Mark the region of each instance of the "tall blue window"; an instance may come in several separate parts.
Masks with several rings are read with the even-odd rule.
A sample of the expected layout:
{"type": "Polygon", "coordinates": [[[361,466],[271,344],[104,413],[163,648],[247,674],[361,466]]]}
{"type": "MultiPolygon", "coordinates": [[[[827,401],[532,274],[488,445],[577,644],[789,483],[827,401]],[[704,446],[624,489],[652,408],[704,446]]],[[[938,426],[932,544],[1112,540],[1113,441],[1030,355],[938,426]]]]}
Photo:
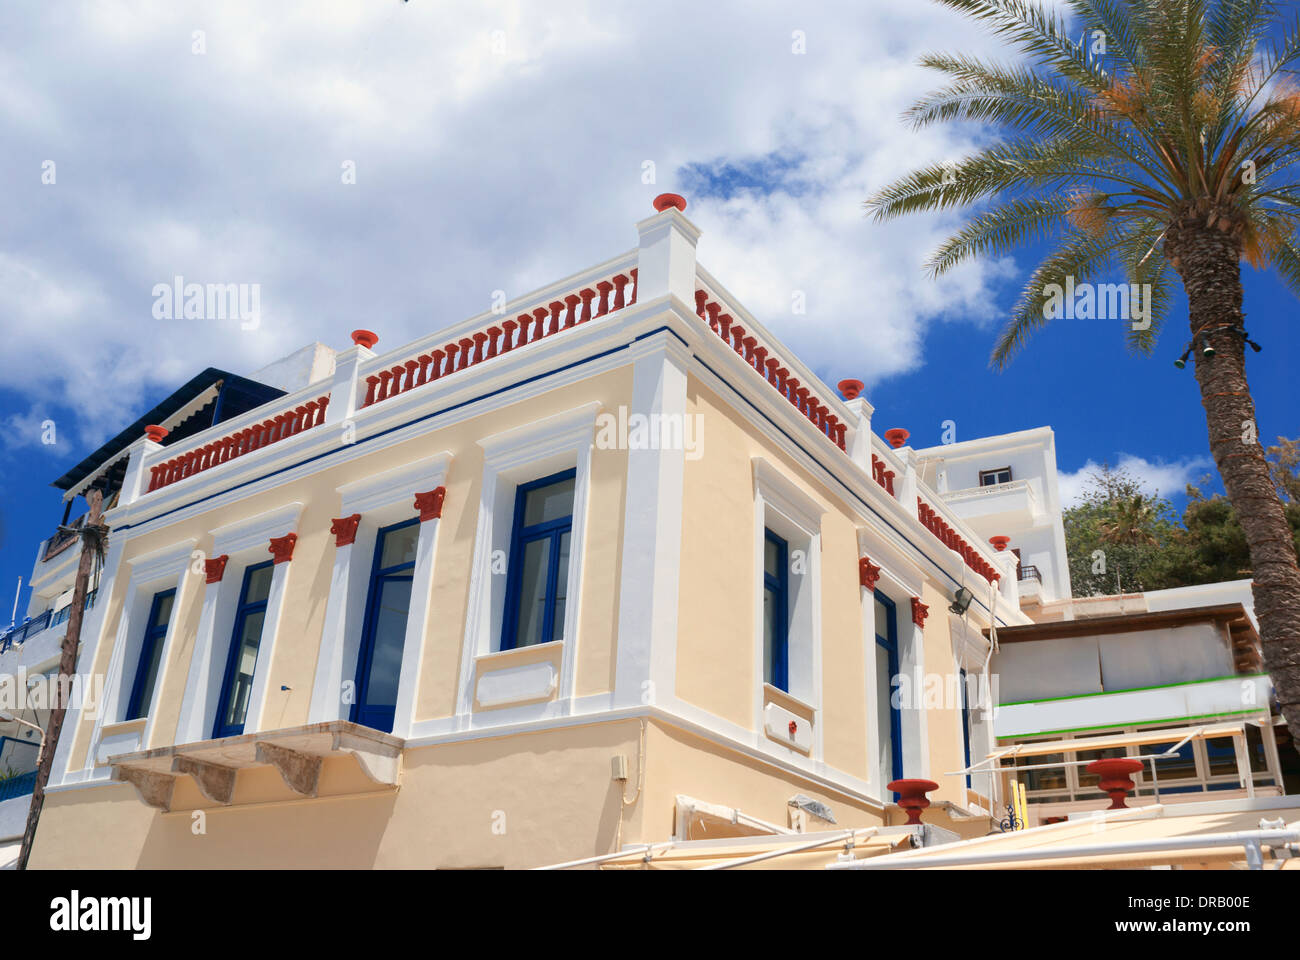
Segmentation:
{"type": "Polygon", "coordinates": [[[899,655],[896,608],[892,600],[878,591],[874,595],[876,649],[877,705],[877,727],[880,737],[878,766],[891,780],[903,778],[901,707],[895,702],[893,679],[899,674],[899,655]]]}
{"type": "Polygon", "coordinates": [[[165,637],[175,598],[175,588],[158,593],[153,597],[126,713],[124,720],[131,720],[145,716],[150,706],[157,679],[165,637]]]}
{"type": "Polygon", "coordinates": [[[414,518],[380,530],[377,539],[356,678],[357,696],[351,712],[353,722],[390,733],[393,727],[399,677],[409,612],[420,520],[414,518]]]}
{"type": "MultiPolygon", "coordinates": [[[[967,674],[964,668],[959,668],[959,676],[961,703],[961,717],[965,768],[969,771],[971,764],[970,719],[970,700],[967,674]]],[[[972,782],[971,775],[968,771],[965,777],[966,786],[970,789],[972,782]]]]}
{"type": "Polygon", "coordinates": [[[788,693],[789,611],[788,546],[786,541],[769,530],[765,530],[763,579],[764,681],[788,693]]]}
{"type": "Polygon", "coordinates": [[[238,735],[243,733],[256,663],[266,612],[273,571],[273,561],[250,566],[245,570],[235,617],[233,634],[214,726],[213,737],[218,738],[238,735]]]}
{"type": "Polygon", "coordinates": [[[567,584],[576,472],[571,469],[519,486],[516,496],[501,649],[510,649],[558,640],[563,637],[566,612],[567,584]]]}

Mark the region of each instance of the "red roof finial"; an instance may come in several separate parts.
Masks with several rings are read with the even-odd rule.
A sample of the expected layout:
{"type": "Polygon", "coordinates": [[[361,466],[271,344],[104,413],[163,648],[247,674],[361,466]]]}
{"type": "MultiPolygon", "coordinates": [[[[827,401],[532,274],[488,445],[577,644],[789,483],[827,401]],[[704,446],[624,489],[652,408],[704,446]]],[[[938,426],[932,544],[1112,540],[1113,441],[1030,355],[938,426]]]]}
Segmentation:
{"type": "Polygon", "coordinates": [[[362,329],[352,331],[351,336],[353,343],[371,350],[377,343],[379,338],[378,335],[370,331],[362,329]]]}
{"type": "Polygon", "coordinates": [[[907,441],[910,436],[910,432],[903,428],[891,428],[885,431],[884,436],[887,441],[894,448],[901,448],[907,441]]]}
{"type": "Polygon", "coordinates": [[[145,427],[145,433],[147,438],[154,443],[161,443],[164,438],[168,435],[169,431],[165,428],[161,426],[152,424],[145,427]]]}
{"type": "Polygon", "coordinates": [[[864,386],[863,381],[855,379],[843,379],[836,385],[845,400],[852,400],[859,397],[864,386]]]}
{"type": "Polygon", "coordinates": [[[687,206],[687,202],[685,198],[680,195],[672,193],[664,193],[659,195],[654,199],[653,204],[656,211],[661,212],[670,208],[675,208],[684,213],[687,206]]]}

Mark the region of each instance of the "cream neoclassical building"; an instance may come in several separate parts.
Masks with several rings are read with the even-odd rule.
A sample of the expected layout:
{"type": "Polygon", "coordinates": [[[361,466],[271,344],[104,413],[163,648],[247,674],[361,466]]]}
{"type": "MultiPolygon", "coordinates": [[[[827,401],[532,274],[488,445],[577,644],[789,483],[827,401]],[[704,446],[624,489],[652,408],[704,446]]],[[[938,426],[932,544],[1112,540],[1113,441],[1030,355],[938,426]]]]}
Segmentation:
{"type": "Polygon", "coordinates": [[[640,224],[636,248],[445,331],[380,354],[365,330],[337,356],[316,346],[270,373],[272,400],[256,400],[258,379],[209,377],[171,404],[135,436],[85,463],[67,485],[69,496],[104,489],[111,546],[83,632],[78,674],[103,677],[103,697],[68,715],[34,848],[33,867],[523,867],[586,858],[656,841],[900,823],[887,783],[902,776],[938,781],[928,819],[967,836],[988,832],[980,784],[956,774],[994,746],[990,724],[957,682],[987,669],[987,628],[1030,623],[1019,607],[1015,556],[994,550],[925,482],[922,462],[909,447],[884,443],[871,431],[871,407],[846,380],[843,399],[763,327],[696,259],[697,230],[671,194],[640,224]],[[235,380],[257,403],[235,413],[210,407],[235,380]]]}

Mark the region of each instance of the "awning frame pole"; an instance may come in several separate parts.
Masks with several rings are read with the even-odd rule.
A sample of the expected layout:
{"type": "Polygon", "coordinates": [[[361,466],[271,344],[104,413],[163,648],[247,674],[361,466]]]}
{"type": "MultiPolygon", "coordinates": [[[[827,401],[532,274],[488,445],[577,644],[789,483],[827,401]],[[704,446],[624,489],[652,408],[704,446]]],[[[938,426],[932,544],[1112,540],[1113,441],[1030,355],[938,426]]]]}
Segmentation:
{"type": "Polygon", "coordinates": [[[879,826],[849,830],[837,836],[827,837],[817,841],[797,845],[780,850],[770,851],[737,860],[695,868],[700,871],[724,870],[772,859],[794,853],[803,852],[835,843],[850,842],[856,839],[858,835],[871,836],[879,831],[879,826]]]}
{"type": "Polygon", "coordinates": [[[1288,828],[1173,837],[1049,848],[1037,847],[1032,849],[943,855],[913,856],[893,855],[840,864],[827,864],[825,870],[908,869],[1025,862],[1074,858],[1098,857],[1126,853],[1159,853],[1193,849],[1244,846],[1249,863],[1252,843],[1258,850],[1262,869],[1262,845],[1266,844],[1276,850],[1300,842],[1300,829],[1288,828]]]}

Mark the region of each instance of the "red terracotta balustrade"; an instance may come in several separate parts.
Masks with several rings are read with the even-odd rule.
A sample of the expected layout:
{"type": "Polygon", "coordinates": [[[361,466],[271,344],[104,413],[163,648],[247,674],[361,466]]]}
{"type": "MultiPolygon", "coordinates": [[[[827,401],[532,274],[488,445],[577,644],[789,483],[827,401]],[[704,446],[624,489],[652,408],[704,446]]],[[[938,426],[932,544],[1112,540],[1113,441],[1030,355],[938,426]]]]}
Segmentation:
{"type": "Polygon", "coordinates": [[[918,497],[917,502],[918,517],[921,523],[942,543],[947,547],[958,552],[967,566],[988,581],[1000,580],[1001,575],[981,556],[979,552],[946,523],[940,515],[918,497]]]}
{"type": "Polygon", "coordinates": [[[323,423],[330,397],[325,395],[277,415],[263,422],[235,432],[205,445],[188,451],[150,468],[149,492],[162,488],[193,475],[293,436],[323,423]]]}
{"type": "Polygon", "coordinates": [[[846,450],[846,425],[808,388],[792,377],[772,348],[761,344],[728,314],[722,312],[721,305],[709,299],[708,291],[699,288],[695,294],[696,315],[727,345],[826,436],[842,450],[846,450]]]}
{"type": "Polygon", "coordinates": [[[361,405],[365,408],[565,330],[635,304],[637,299],[637,269],[633,269],[563,296],[514,318],[494,322],[483,330],[366,377],[366,393],[361,405]]]}

